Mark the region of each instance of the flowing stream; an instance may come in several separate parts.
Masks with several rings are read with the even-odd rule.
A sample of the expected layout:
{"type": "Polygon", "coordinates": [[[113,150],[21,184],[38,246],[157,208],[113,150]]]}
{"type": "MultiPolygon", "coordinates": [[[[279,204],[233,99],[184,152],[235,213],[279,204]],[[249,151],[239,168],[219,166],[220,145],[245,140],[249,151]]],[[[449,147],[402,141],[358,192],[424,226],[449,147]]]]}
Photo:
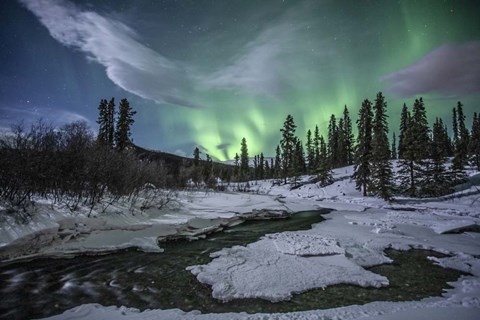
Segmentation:
{"type": "Polygon", "coordinates": [[[186,311],[197,310],[204,312],[284,312],[328,308],[381,300],[397,301],[416,300],[430,296],[440,295],[443,289],[448,287],[447,282],[456,280],[462,273],[433,265],[425,257],[441,255],[431,251],[417,250],[402,252],[387,250],[388,256],[395,260],[393,264],[374,267],[369,270],[389,277],[391,286],[379,289],[358,287],[350,285],[339,285],[295,295],[291,301],[274,303],[259,299],[246,299],[223,303],[212,298],[210,287],[199,283],[191,273],[185,270],[187,266],[211,262],[209,254],[226,247],[251,243],[268,233],[310,229],[311,225],[324,220],[321,215],[329,211],[300,212],[285,220],[249,221],[203,240],[163,244],[165,253],[145,253],[133,250],[100,256],[80,256],[69,259],[41,258],[29,261],[0,265],[0,318],[19,319],[44,317],[54,315],[81,304],[90,303],[99,303],[106,306],[111,305],[135,307],[141,310],[179,308],[186,311]]]}

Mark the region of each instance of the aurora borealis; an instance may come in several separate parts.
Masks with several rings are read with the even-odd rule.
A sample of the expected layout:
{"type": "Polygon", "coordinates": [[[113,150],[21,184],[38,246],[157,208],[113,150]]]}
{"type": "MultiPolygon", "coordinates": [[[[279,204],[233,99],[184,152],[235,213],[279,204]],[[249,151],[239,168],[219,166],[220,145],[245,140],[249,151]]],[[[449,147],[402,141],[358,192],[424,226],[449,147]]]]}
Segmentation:
{"type": "Polygon", "coordinates": [[[261,152],[271,156],[280,138],[279,130],[287,114],[292,114],[298,127],[297,134],[302,137],[317,124],[325,134],[329,114],[340,115],[346,104],[354,121],[363,98],[373,99],[378,91],[384,92],[388,102],[391,130],[397,132],[400,109],[404,102],[411,106],[415,97],[423,96],[430,119],[440,115],[450,125],[450,113],[457,100],[462,100],[469,127],[472,112],[480,110],[480,21],[477,1],[350,1],[212,0],[147,1],[105,0],[88,1],[46,0],[0,1],[0,56],[2,63],[0,74],[0,126],[6,129],[11,122],[41,117],[59,124],[74,120],[86,120],[95,131],[99,99],[115,96],[117,101],[125,96],[137,112],[133,129],[133,141],[141,146],[189,156],[196,145],[218,160],[230,159],[239,151],[241,138],[246,137],[251,155],[261,152]]]}

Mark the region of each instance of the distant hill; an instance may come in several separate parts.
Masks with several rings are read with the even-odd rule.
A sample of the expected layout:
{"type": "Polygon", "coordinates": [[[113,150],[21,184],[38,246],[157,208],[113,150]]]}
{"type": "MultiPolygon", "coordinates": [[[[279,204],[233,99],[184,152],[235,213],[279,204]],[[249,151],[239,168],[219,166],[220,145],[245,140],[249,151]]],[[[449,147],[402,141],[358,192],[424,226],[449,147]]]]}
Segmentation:
{"type": "MultiPolygon", "coordinates": [[[[146,149],[140,146],[134,145],[133,147],[135,152],[140,159],[146,159],[152,161],[163,161],[169,173],[174,175],[178,174],[181,167],[185,167],[187,168],[193,165],[193,158],[189,158],[165,152],[146,149]]],[[[222,170],[233,170],[234,166],[230,164],[217,162],[213,161],[213,168],[215,172],[219,172],[222,170]]],[[[206,161],[201,160],[202,165],[206,161]]]]}

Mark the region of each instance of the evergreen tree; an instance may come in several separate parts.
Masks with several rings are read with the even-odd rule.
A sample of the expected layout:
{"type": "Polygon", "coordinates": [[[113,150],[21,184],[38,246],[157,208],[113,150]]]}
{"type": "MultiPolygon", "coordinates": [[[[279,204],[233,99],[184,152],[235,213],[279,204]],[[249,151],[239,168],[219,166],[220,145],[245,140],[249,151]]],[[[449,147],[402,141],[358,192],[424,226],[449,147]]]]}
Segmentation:
{"type": "Polygon", "coordinates": [[[298,176],[300,176],[305,170],[305,161],[304,157],[303,146],[300,139],[299,139],[295,137],[295,146],[293,159],[292,168],[292,173],[295,179],[294,184],[296,184],[298,176]]]}
{"type": "Polygon", "coordinates": [[[282,165],[281,162],[281,152],[280,147],[281,146],[277,145],[276,150],[275,160],[274,167],[274,175],[276,179],[280,178],[282,173],[281,172],[282,165]]]}
{"type": "Polygon", "coordinates": [[[321,187],[331,184],[333,181],[332,172],[329,165],[328,156],[327,146],[323,136],[319,136],[319,157],[317,171],[317,178],[319,183],[321,187]]]}
{"type": "Polygon", "coordinates": [[[132,110],[127,99],[122,99],[119,106],[119,110],[116,128],[115,137],[115,145],[117,150],[122,151],[126,149],[131,143],[130,137],[131,135],[131,127],[134,122],[133,117],[137,112],[132,110]]]}
{"type": "Polygon", "coordinates": [[[193,157],[193,162],[194,166],[198,167],[200,164],[200,151],[198,147],[195,147],[193,154],[194,158],[193,157]]]}
{"type": "Polygon", "coordinates": [[[471,155],[471,159],[472,163],[477,169],[478,170],[480,170],[480,119],[479,115],[475,112],[474,111],[471,132],[470,147],[469,147],[471,155]]]}
{"type": "Polygon", "coordinates": [[[202,172],[203,176],[203,180],[206,185],[210,187],[213,187],[212,179],[214,178],[213,175],[213,161],[209,154],[206,154],[206,158],[205,163],[204,163],[202,172]]]}
{"type": "Polygon", "coordinates": [[[110,101],[108,103],[106,110],[107,116],[106,114],[107,126],[106,134],[107,140],[107,144],[112,147],[114,146],[115,134],[115,101],[113,96],[110,101]]]}
{"type": "Polygon", "coordinates": [[[103,99],[101,99],[100,103],[98,108],[99,114],[97,122],[99,125],[99,129],[97,139],[98,143],[102,145],[108,145],[108,117],[107,104],[107,100],[103,99]]]}
{"type": "Polygon", "coordinates": [[[420,187],[419,183],[426,168],[427,164],[425,161],[429,156],[429,148],[430,144],[429,137],[429,130],[425,107],[422,98],[416,99],[413,108],[413,113],[404,137],[405,148],[399,171],[401,183],[401,187],[405,193],[411,196],[416,196],[420,187]]]}
{"type": "Polygon", "coordinates": [[[245,137],[243,137],[241,142],[240,163],[240,175],[242,180],[244,180],[248,179],[249,175],[249,159],[247,143],[245,137]]]}
{"type": "Polygon", "coordinates": [[[391,160],[392,158],[393,160],[397,159],[397,153],[396,149],[397,151],[396,144],[396,137],[395,132],[393,132],[392,141],[391,160]]]}
{"type": "Polygon", "coordinates": [[[313,144],[314,150],[314,155],[315,162],[314,167],[317,168],[319,163],[320,155],[320,137],[318,125],[315,126],[314,136],[314,140],[313,144]]]}
{"type": "Polygon", "coordinates": [[[253,163],[254,171],[253,169],[254,176],[254,180],[257,180],[258,178],[258,156],[256,155],[255,154],[253,163]]]}
{"type": "Polygon", "coordinates": [[[468,156],[469,152],[468,148],[469,144],[469,133],[466,127],[465,122],[465,117],[463,111],[463,107],[462,102],[458,101],[456,109],[457,127],[458,134],[455,140],[455,152],[454,157],[452,161],[452,168],[457,174],[459,182],[465,178],[465,173],[464,171],[465,167],[468,163],[468,156]]]}
{"type": "Polygon", "coordinates": [[[373,115],[371,102],[367,99],[365,99],[359,111],[359,117],[357,120],[358,133],[355,154],[355,165],[353,177],[356,182],[356,186],[357,190],[363,190],[363,195],[367,196],[367,187],[370,183],[371,175],[371,162],[370,164],[372,153],[372,121],[373,115]]]}
{"type": "Polygon", "coordinates": [[[384,97],[380,91],[376,97],[375,103],[373,109],[375,114],[373,123],[372,138],[372,154],[371,158],[372,172],[371,182],[369,187],[372,192],[385,200],[389,200],[392,198],[393,190],[393,176],[392,167],[390,161],[391,154],[389,146],[388,135],[388,127],[386,111],[387,104],[384,97]]]}
{"type": "Polygon", "coordinates": [[[240,167],[240,157],[237,152],[236,154],[235,152],[234,163],[234,176],[238,179],[240,171],[239,169],[240,167]]]}
{"type": "MultiPolygon", "coordinates": [[[[258,178],[260,179],[264,179],[265,177],[265,172],[266,170],[265,165],[265,161],[263,152],[262,152],[259,157],[259,174],[258,178]]],[[[267,164],[268,166],[268,163],[267,164]]]]}
{"type": "Polygon", "coordinates": [[[337,154],[337,167],[339,167],[347,165],[347,153],[346,140],[344,134],[345,134],[344,127],[344,122],[343,118],[340,118],[338,122],[337,133],[337,149],[338,147],[337,154]]]}
{"type": "Polygon", "coordinates": [[[430,156],[425,161],[426,164],[420,182],[421,194],[424,196],[440,196],[448,193],[452,191],[450,178],[445,167],[446,160],[444,146],[444,127],[441,119],[436,118],[432,131],[432,138],[430,148],[430,156]]]}
{"type": "Polygon", "coordinates": [[[354,158],[354,137],[352,129],[352,124],[347,106],[345,105],[343,113],[343,118],[344,132],[343,134],[344,142],[343,142],[346,154],[347,161],[347,165],[349,165],[353,164],[354,158]]]}
{"type": "Polygon", "coordinates": [[[271,177],[271,171],[270,167],[269,162],[270,161],[266,160],[264,162],[264,179],[270,179],[271,177]]]}
{"type": "Polygon", "coordinates": [[[314,172],[316,168],[315,165],[316,165],[315,160],[315,155],[314,142],[312,141],[312,137],[311,130],[307,130],[307,139],[306,146],[307,154],[308,168],[308,172],[310,173],[314,172]]]}
{"type": "Polygon", "coordinates": [[[458,127],[457,116],[457,112],[456,108],[453,108],[452,111],[452,122],[453,140],[453,144],[456,149],[458,143],[459,137],[458,127]]]}
{"type": "Polygon", "coordinates": [[[330,118],[329,124],[328,127],[328,144],[327,144],[329,163],[330,167],[333,168],[337,166],[338,164],[338,130],[336,122],[336,118],[334,114],[332,114],[330,118]]]}
{"type": "Polygon", "coordinates": [[[401,114],[400,126],[399,130],[398,149],[398,156],[399,160],[404,158],[404,153],[406,146],[405,141],[404,143],[405,138],[405,135],[408,128],[411,116],[405,103],[404,103],[401,114]]]}
{"type": "Polygon", "coordinates": [[[448,130],[446,126],[441,118],[439,118],[439,122],[438,127],[442,127],[442,132],[439,138],[438,138],[440,142],[442,147],[441,147],[443,154],[443,156],[448,157],[453,156],[453,148],[452,143],[448,134],[448,130]]]}
{"type": "Polygon", "coordinates": [[[282,139],[280,143],[282,150],[282,164],[284,183],[286,183],[287,176],[293,171],[293,162],[295,147],[296,138],[294,134],[295,134],[296,125],[295,125],[293,117],[290,115],[288,115],[284,123],[284,127],[280,130],[282,133],[282,139]]]}

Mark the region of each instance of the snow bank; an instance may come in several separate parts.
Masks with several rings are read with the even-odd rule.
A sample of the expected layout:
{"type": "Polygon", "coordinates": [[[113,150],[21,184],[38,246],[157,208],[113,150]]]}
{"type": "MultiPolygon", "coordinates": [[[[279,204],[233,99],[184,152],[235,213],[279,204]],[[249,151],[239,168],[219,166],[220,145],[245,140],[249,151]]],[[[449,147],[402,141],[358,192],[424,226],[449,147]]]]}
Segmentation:
{"type": "MultiPolygon", "coordinates": [[[[205,223],[204,228],[215,226],[216,220],[231,220],[240,215],[246,215],[255,211],[262,215],[266,213],[260,209],[266,209],[274,215],[293,210],[272,196],[242,193],[190,192],[180,192],[174,202],[174,206],[158,209],[154,207],[144,210],[140,210],[141,199],[137,201],[138,205],[132,208],[123,200],[113,204],[100,203],[91,213],[88,208],[80,207],[78,211],[72,212],[62,205],[56,205],[44,199],[38,199],[30,218],[24,223],[19,222],[11,215],[0,213],[0,259],[4,260],[33,255],[66,255],[112,251],[129,248],[135,248],[148,252],[162,252],[157,243],[157,238],[175,234],[185,225],[197,223],[201,220],[205,223]]],[[[311,209],[309,205],[295,205],[295,209],[311,209]]]]}
{"type": "Polygon", "coordinates": [[[346,258],[342,249],[336,245],[336,240],[313,235],[289,232],[265,236],[260,240],[245,247],[241,246],[235,246],[210,254],[214,259],[210,264],[199,266],[193,266],[186,268],[196,275],[200,282],[212,285],[212,296],[217,299],[225,301],[241,298],[261,298],[275,302],[291,298],[292,293],[298,293],[315,288],[324,288],[331,285],[342,283],[352,284],[364,287],[380,287],[388,285],[387,278],[368,271],[346,258]],[[327,256],[310,256],[313,254],[338,254],[327,256]],[[296,240],[300,240],[297,245],[296,240]],[[312,243],[308,244],[309,239],[312,243]]]}

